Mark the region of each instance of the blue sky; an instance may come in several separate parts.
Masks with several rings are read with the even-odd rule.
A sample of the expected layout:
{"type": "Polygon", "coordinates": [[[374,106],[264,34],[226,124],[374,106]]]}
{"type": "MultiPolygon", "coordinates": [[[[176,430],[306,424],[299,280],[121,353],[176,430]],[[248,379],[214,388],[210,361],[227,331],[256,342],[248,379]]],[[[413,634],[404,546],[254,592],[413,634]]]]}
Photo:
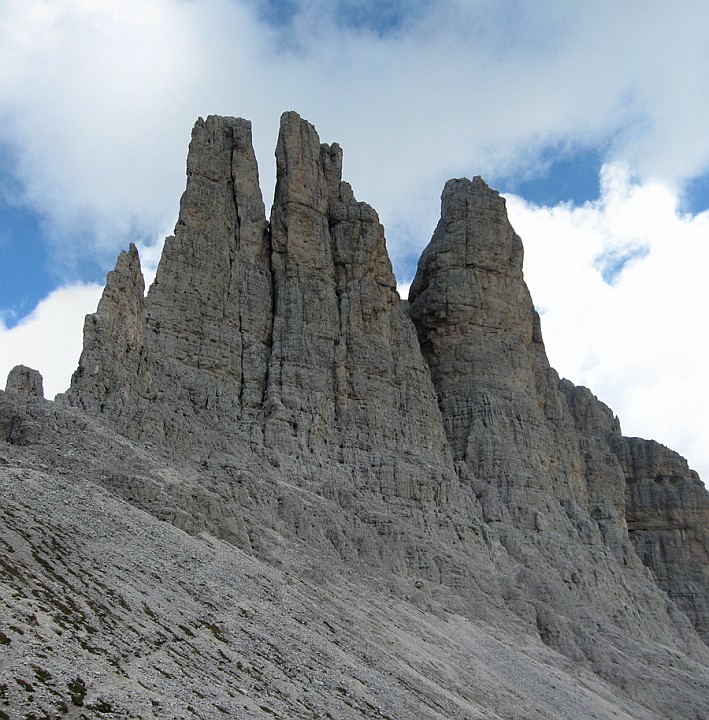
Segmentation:
{"type": "Polygon", "coordinates": [[[6,324],[13,325],[32,310],[58,283],[59,279],[52,274],[47,255],[48,248],[40,226],[39,218],[29,209],[15,206],[8,199],[0,197],[0,266],[2,270],[2,283],[0,287],[0,303],[6,324]],[[22,252],[17,251],[21,246],[22,252]]]}
{"type": "Polygon", "coordinates": [[[252,119],[265,203],[270,204],[275,177],[273,155],[280,112],[292,108],[315,124],[324,142],[340,142],[345,153],[344,174],[359,199],[372,203],[382,218],[397,279],[406,285],[438,219],[440,193],[446,178],[479,175],[507,196],[511,219],[525,243],[525,275],[540,312],[550,361],[564,376],[590,387],[618,413],[627,433],[654,437],[678,449],[708,476],[709,390],[701,344],[707,304],[703,276],[709,205],[709,10],[705,1],[620,3],[592,0],[552,3],[539,0],[145,0],[140,4],[101,0],[0,0],[0,335],[0,377],[18,361],[42,370],[50,397],[65,387],[80,351],[82,315],[93,310],[106,272],[130,241],[137,242],[149,283],[165,236],[172,231],[184,182],[184,162],[193,120],[214,112],[252,119]],[[691,406],[692,429],[682,421],[691,406]]]}

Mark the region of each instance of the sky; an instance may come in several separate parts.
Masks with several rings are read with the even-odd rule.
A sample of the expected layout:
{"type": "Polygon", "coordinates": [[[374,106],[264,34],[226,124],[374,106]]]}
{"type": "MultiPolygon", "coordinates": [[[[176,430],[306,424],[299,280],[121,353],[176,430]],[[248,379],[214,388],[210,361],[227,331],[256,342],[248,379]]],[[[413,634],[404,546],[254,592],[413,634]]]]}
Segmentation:
{"type": "Polygon", "coordinates": [[[265,203],[271,203],[275,178],[274,150],[281,111],[294,109],[316,126],[323,142],[339,142],[344,151],[344,175],[358,196],[379,211],[397,279],[404,293],[439,217],[441,188],[447,178],[480,175],[506,197],[511,221],[525,245],[525,277],[539,312],[549,360],[562,376],[588,387],[619,416],[624,434],[652,438],[682,453],[706,481],[709,476],[709,381],[706,358],[707,269],[709,261],[709,6],[702,0],[670,4],[661,0],[239,0],[0,0],[0,303],[0,386],[15,363],[40,369],[48,398],[66,389],[80,353],[84,315],[95,310],[106,275],[130,241],[138,245],[148,284],[154,273],[164,237],[172,233],[184,184],[187,146],[194,120],[212,113],[251,119],[265,203]]]}

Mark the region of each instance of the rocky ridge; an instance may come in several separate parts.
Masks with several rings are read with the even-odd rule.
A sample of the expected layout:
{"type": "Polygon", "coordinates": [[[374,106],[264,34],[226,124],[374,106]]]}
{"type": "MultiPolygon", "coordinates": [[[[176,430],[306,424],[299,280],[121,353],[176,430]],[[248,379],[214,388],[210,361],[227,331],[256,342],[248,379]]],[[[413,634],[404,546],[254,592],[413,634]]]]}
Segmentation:
{"type": "MultiPolygon", "coordinates": [[[[680,457],[655,442],[623,437],[616,417],[588,391],[559,378],[546,359],[540,325],[522,275],[523,247],[507,218],[503,199],[479,178],[450,180],[443,191],[441,220],[419,264],[406,310],[399,300],[379,218],[342,180],[342,150],[320,142],[314,127],[292,112],[283,114],[276,152],[277,182],[271,218],[266,220],[248,121],[211,116],[194,127],[187,163],[188,179],[174,236],[167,239],[155,281],[146,296],[136,247],[120,255],[96,312],[86,318],[84,348],[69,391],[48,404],[25,371],[14,371],[0,400],[0,473],[9,514],[4,515],[4,542],[14,560],[2,566],[14,627],[34,640],[4,631],[14,670],[43,653],[43,672],[62,673],[50,642],[105,679],[85,687],[95,706],[107,692],[118,717],[148,717],[170,697],[173,716],[218,717],[221,706],[236,716],[437,717],[704,717],[708,712],[709,494],[680,457]],[[259,573],[274,587],[291,587],[301,609],[317,601],[328,634],[292,625],[299,615],[280,596],[266,604],[285,624],[282,632],[260,613],[244,615],[229,588],[264,608],[259,573]],[[107,546],[131,544],[130,534],[169,537],[175,552],[158,561],[148,541],[133,550],[137,569],[126,578],[118,560],[81,566],[97,532],[107,546]],[[135,613],[140,592],[152,598],[145,622],[164,640],[137,644],[150,656],[150,680],[136,685],[147,664],[136,661],[125,638],[139,635],[135,613]],[[126,518],[114,542],[98,528],[84,532],[80,522],[95,497],[101,497],[110,528],[126,518]],[[244,690],[269,702],[238,705],[227,689],[241,663],[261,670],[244,690]],[[199,652],[179,661],[180,693],[159,678],[169,660],[185,641],[199,652]],[[176,558],[185,551],[201,556],[211,591],[190,590],[196,567],[176,558]],[[196,632],[206,605],[229,625],[231,634],[196,632]],[[79,605],[62,601],[60,642],[52,635],[52,594],[86,597],[79,605]],[[48,527],[42,520],[70,503],[72,492],[84,498],[71,517],[48,527]],[[101,586],[110,589],[109,622],[92,605],[101,586]],[[183,567],[186,587],[170,579],[165,561],[183,567]],[[215,678],[213,697],[194,695],[205,677],[215,678]],[[261,654],[238,634],[271,639],[261,654]],[[336,647],[348,679],[329,670],[336,647]],[[504,699],[512,671],[519,700],[504,699]],[[493,646],[500,659],[495,673],[486,672],[493,646]],[[29,488],[38,500],[34,509],[21,502],[29,488]],[[555,688],[539,686],[545,671],[554,675],[555,688]],[[280,664],[290,666],[285,692],[280,664]],[[26,624],[34,614],[43,632],[26,624]],[[587,689],[578,695],[577,673],[587,689]]],[[[5,702],[29,712],[40,700],[8,679],[5,702]]]]}

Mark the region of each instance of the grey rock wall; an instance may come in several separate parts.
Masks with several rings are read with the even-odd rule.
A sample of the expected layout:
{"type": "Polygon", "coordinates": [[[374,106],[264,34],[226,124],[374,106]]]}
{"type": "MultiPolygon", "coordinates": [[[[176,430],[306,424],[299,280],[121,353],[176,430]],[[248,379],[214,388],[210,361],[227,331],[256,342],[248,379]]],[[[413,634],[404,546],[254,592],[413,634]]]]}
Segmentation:
{"type": "Polygon", "coordinates": [[[688,468],[686,460],[666,447],[654,441],[616,436],[611,443],[625,474],[626,518],[631,539],[639,556],[652,571],[660,586],[691,619],[698,632],[709,645],[709,496],[697,474],[688,468]]]}
{"type": "Polygon", "coordinates": [[[266,362],[271,334],[271,281],[269,237],[248,120],[211,116],[194,124],[187,162],[187,186],[182,198],[174,236],[167,239],[155,279],[146,299],[146,346],[155,369],[154,390],[166,406],[182,406],[190,414],[204,411],[221,415],[227,425],[250,423],[258,412],[265,389],[266,362]]]}
{"type": "Polygon", "coordinates": [[[148,370],[144,342],[145,309],[144,284],[137,248],[132,243],[128,251],[121,252],[113,271],[108,273],[105,287],[96,312],[86,316],[84,327],[84,345],[77,369],[72,377],[70,389],[59,399],[88,410],[107,414],[123,425],[130,425],[134,419],[138,395],[146,391],[148,370]]]}
{"type": "Polygon", "coordinates": [[[646,478],[681,476],[680,470],[645,471],[652,463],[622,434],[614,413],[588,391],[559,378],[546,359],[540,324],[522,274],[523,247],[508,220],[503,199],[479,178],[448,181],[443,193],[441,221],[422,256],[408,303],[399,300],[378,214],[342,181],[342,152],[337,144],[322,144],[314,127],[291,111],[283,114],[276,152],[277,181],[270,222],[266,220],[248,121],[212,116],[195,124],[187,162],[187,182],[174,235],[167,239],[155,280],[146,298],[136,248],[120,255],[95,315],[86,317],[84,349],[70,388],[52,411],[18,405],[16,396],[0,397],[0,438],[20,462],[91,478],[113,495],[195,536],[207,532],[273,567],[285,566],[304,580],[349,577],[421,607],[511,629],[586,668],[648,708],[680,707],[700,718],[705,708],[694,689],[709,656],[697,633],[706,629],[706,492],[687,477],[674,485],[670,503],[646,478]],[[700,670],[667,670],[662,647],[699,663],[700,670]],[[661,692],[660,673],[672,678],[661,692]]]}
{"type": "Polygon", "coordinates": [[[446,430],[455,458],[465,463],[474,477],[487,486],[483,491],[486,498],[498,497],[518,522],[533,528],[540,513],[559,515],[558,502],[550,506],[549,497],[585,506],[587,499],[579,441],[557,387],[558,378],[546,359],[539,322],[522,274],[523,246],[507,219],[504,200],[480,178],[449,180],[442,194],[440,222],[422,256],[409,295],[410,315],[416,326],[423,355],[428,360],[446,430]]]}
{"type": "Polygon", "coordinates": [[[434,391],[411,324],[401,309],[382,227],[373,208],[356,200],[349,185],[341,181],[342,153],[338,145],[321,145],[314,127],[292,112],[283,115],[276,154],[277,180],[271,223],[274,294],[273,336],[264,413],[266,446],[308,456],[312,453],[349,464],[361,481],[374,481],[384,494],[441,502],[453,477],[450,453],[442,429],[434,391]]]}
{"type": "Polygon", "coordinates": [[[587,390],[560,380],[546,358],[539,320],[523,278],[521,242],[508,221],[504,200],[479,178],[450,180],[442,193],[441,218],[430,243],[422,255],[409,295],[409,310],[435,386],[446,433],[465,482],[470,483],[482,505],[485,520],[496,525],[497,532],[509,555],[521,565],[515,582],[545,641],[569,655],[592,656],[577,604],[579,599],[614,616],[615,621],[643,632],[653,632],[643,619],[664,615],[662,602],[639,589],[646,586],[647,574],[630,541],[626,516],[626,477],[610,441],[621,436],[619,424],[613,413],[587,390]],[[628,582],[635,586],[629,606],[620,587],[628,582]],[[559,557],[572,561],[560,575],[559,557]]]}

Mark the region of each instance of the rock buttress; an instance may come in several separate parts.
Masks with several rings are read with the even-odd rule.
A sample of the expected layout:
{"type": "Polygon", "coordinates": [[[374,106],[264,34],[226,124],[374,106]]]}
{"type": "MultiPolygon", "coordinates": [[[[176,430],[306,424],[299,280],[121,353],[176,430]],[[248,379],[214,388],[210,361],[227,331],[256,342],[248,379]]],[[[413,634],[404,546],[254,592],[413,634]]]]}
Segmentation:
{"type": "Polygon", "coordinates": [[[422,351],[430,368],[446,430],[456,460],[464,461],[474,477],[489,484],[512,514],[534,527],[538,511],[548,512],[548,496],[584,505],[586,497],[578,440],[565,413],[564,402],[556,388],[558,378],[547,362],[537,315],[522,275],[523,245],[507,219],[504,200],[479,178],[450,180],[443,190],[441,219],[421,259],[409,295],[411,317],[417,328],[422,351]]]}
{"type": "Polygon", "coordinates": [[[626,516],[630,537],[640,558],[652,571],[658,583],[688,616],[705,642],[709,645],[709,494],[697,474],[689,469],[686,460],[675,452],[654,441],[616,436],[611,444],[620,461],[626,478],[625,494],[626,516]]]}
{"type": "Polygon", "coordinates": [[[36,370],[23,365],[18,365],[13,367],[8,375],[5,391],[8,393],[29,397],[34,397],[43,398],[44,396],[42,375],[36,370]]]}
{"type": "Polygon", "coordinates": [[[443,192],[441,219],[419,263],[409,296],[409,312],[416,326],[423,356],[428,361],[447,435],[463,481],[473,487],[482,504],[485,521],[491,525],[515,567],[504,595],[522,616],[531,615],[544,642],[570,657],[587,657],[602,674],[613,670],[588,635],[589,607],[626,630],[649,637],[674,623],[681,634],[689,627],[686,618],[669,621],[666,599],[658,592],[630,542],[625,521],[625,480],[621,466],[609,445],[609,437],[621,432],[613,414],[586,390],[561,381],[547,360],[538,319],[522,274],[523,247],[508,220],[503,199],[479,178],[448,181],[443,192]]]}
{"type": "Polygon", "coordinates": [[[84,326],[84,344],[77,369],[72,377],[70,388],[61,398],[70,404],[110,416],[120,424],[130,425],[134,422],[138,398],[145,394],[148,382],[148,367],[144,343],[145,316],[144,285],[137,248],[131,243],[129,250],[120,253],[113,271],[108,273],[105,287],[96,312],[86,316],[84,326]]]}
{"type": "Polygon", "coordinates": [[[685,459],[673,451],[654,441],[623,436],[617,419],[609,408],[599,401],[588,389],[574,386],[566,380],[561,384],[578,431],[586,467],[586,477],[593,515],[609,543],[623,544],[623,535],[627,533],[638,556],[651,571],[658,584],[690,619],[702,638],[709,644],[709,494],[696,473],[690,470],[685,459]],[[623,520],[620,528],[616,520],[619,516],[623,520]]]}
{"type": "Polygon", "coordinates": [[[627,552],[627,532],[625,496],[625,477],[618,459],[609,444],[613,438],[621,435],[620,423],[609,407],[603,403],[587,388],[573,385],[570,381],[564,379],[559,382],[559,388],[564,396],[578,439],[583,461],[589,512],[598,525],[606,544],[620,550],[622,555],[627,552]]]}

